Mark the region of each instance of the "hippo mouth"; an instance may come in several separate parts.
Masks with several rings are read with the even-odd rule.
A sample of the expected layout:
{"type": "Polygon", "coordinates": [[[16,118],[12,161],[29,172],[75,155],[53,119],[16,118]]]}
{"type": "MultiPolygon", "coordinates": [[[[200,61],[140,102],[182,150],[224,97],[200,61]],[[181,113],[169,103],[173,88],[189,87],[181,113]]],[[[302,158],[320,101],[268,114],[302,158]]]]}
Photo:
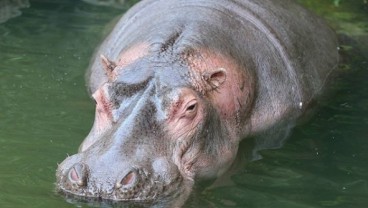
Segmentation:
{"type": "Polygon", "coordinates": [[[108,179],[104,181],[100,181],[89,176],[93,175],[86,164],[78,163],[66,171],[60,171],[57,177],[56,190],[59,193],[65,195],[67,199],[73,199],[77,201],[88,201],[108,203],[117,203],[121,202],[128,203],[139,203],[140,205],[149,204],[154,204],[155,202],[164,200],[168,198],[174,197],[180,193],[180,187],[184,179],[179,175],[168,183],[163,181],[163,179],[159,176],[155,176],[145,169],[140,169],[132,170],[126,174],[120,182],[113,182],[108,179]]]}

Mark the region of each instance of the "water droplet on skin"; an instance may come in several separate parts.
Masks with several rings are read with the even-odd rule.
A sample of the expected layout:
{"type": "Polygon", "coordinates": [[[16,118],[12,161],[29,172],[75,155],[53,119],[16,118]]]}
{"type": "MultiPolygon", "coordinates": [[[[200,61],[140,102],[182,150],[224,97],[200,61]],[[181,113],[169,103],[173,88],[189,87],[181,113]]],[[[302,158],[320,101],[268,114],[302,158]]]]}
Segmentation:
{"type": "Polygon", "coordinates": [[[303,102],[299,102],[299,107],[301,110],[303,106],[303,102]]]}
{"type": "Polygon", "coordinates": [[[119,182],[115,184],[115,188],[118,189],[120,189],[122,186],[123,185],[119,182]]]}

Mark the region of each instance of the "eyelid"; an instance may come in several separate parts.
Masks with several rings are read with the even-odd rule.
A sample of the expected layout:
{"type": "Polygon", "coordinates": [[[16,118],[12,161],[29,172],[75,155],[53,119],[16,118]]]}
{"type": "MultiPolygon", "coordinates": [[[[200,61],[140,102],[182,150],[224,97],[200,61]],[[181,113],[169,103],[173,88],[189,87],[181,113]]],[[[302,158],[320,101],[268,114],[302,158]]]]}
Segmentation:
{"type": "Polygon", "coordinates": [[[196,99],[194,99],[190,101],[186,104],[185,109],[186,110],[191,106],[196,105],[198,103],[196,99]]]}

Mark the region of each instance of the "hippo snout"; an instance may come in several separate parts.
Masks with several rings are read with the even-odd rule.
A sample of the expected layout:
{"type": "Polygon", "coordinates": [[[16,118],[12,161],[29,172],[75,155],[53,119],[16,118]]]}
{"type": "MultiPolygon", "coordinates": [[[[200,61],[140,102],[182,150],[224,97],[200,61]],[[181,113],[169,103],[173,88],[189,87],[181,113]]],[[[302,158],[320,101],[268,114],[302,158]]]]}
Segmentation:
{"type": "MultiPolygon", "coordinates": [[[[147,200],[151,198],[149,196],[152,189],[153,184],[149,182],[147,173],[142,169],[129,169],[118,171],[122,174],[113,174],[117,177],[105,177],[102,175],[107,175],[108,171],[102,170],[104,174],[98,173],[100,171],[93,170],[85,163],[78,162],[62,173],[59,177],[58,185],[61,191],[68,193],[72,193],[80,196],[101,198],[125,201],[132,200],[140,200],[142,199],[147,200]]],[[[115,170],[111,170],[112,173],[115,170]]]]}
{"type": "MultiPolygon", "coordinates": [[[[69,170],[67,174],[66,181],[64,182],[69,183],[70,187],[71,186],[82,188],[87,186],[89,177],[89,170],[88,165],[87,165],[83,163],[76,163],[76,164],[72,166],[69,170]]],[[[135,191],[137,191],[137,187],[139,187],[143,181],[143,177],[139,177],[139,173],[141,175],[140,171],[135,170],[131,170],[127,172],[129,173],[124,174],[121,178],[117,177],[117,180],[114,186],[114,189],[121,189],[122,193],[131,193],[135,191]]]]}
{"type": "Polygon", "coordinates": [[[146,167],[129,167],[129,165],[115,165],[105,166],[98,162],[94,163],[89,161],[77,161],[76,156],[74,155],[59,165],[57,173],[57,186],[59,191],[68,194],[72,194],[83,197],[92,197],[98,199],[110,199],[118,201],[153,201],[159,195],[164,196],[169,194],[171,189],[175,190],[182,183],[183,179],[177,172],[177,168],[162,159],[156,159],[151,164],[146,167]]]}

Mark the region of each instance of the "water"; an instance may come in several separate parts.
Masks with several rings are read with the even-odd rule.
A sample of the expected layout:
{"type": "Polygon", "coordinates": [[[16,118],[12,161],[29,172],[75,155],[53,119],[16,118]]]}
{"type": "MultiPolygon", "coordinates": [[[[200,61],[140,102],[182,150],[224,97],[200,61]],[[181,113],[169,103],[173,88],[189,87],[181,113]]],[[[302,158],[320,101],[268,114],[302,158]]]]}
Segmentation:
{"type": "MultiPolygon", "coordinates": [[[[0,25],[0,195],[0,207],[88,207],[89,204],[70,202],[54,192],[55,170],[58,162],[62,161],[68,154],[74,154],[83,139],[89,131],[94,117],[94,103],[89,98],[85,88],[84,73],[94,49],[106,32],[106,26],[125,10],[120,7],[99,7],[80,1],[31,0],[29,9],[21,9],[22,15],[0,25]]],[[[320,107],[310,119],[295,128],[284,146],[279,149],[261,151],[262,159],[247,163],[231,176],[233,184],[214,188],[196,193],[186,207],[331,207],[368,207],[368,30],[368,6],[365,0],[344,1],[332,0],[298,0],[303,4],[325,17],[343,38],[344,63],[340,66],[340,73],[332,87],[336,93],[320,102],[320,107]]],[[[128,0],[126,6],[132,3],[128,0]]]]}

